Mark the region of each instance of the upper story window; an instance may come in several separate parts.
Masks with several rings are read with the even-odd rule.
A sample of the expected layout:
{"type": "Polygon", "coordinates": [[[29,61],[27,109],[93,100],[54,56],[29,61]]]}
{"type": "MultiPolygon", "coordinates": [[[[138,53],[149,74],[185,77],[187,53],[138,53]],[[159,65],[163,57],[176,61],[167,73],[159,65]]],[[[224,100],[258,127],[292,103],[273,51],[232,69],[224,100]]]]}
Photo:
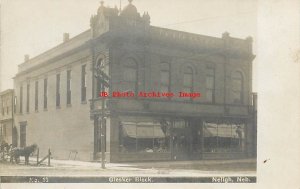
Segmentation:
{"type": "Polygon", "coordinates": [[[160,68],[160,91],[163,92],[169,92],[170,90],[170,64],[166,63],[162,63],[160,68]]]}
{"type": "Polygon", "coordinates": [[[6,113],[8,116],[9,112],[9,100],[6,100],[6,113]]]}
{"type": "Polygon", "coordinates": [[[48,80],[46,77],[44,80],[44,95],[43,93],[44,99],[44,109],[47,109],[47,105],[48,91],[48,80]]]}
{"type": "Polygon", "coordinates": [[[60,74],[57,74],[56,77],[56,107],[60,107],[60,74]]]}
{"type": "Polygon", "coordinates": [[[67,105],[70,105],[71,103],[71,70],[68,70],[67,73],[67,105]]]}
{"type": "Polygon", "coordinates": [[[38,81],[35,81],[35,111],[38,111],[38,81]]]}
{"type": "Polygon", "coordinates": [[[207,68],[206,71],[206,98],[208,102],[210,102],[214,103],[215,101],[215,69],[213,68],[207,68]]]}
{"type": "Polygon", "coordinates": [[[20,98],[19,96],[20,100],[20,108],[19,111],[21,115],[23,112],[23,86],[20,86],[20,98]]]}
{"type": "Polygon", "coordinates": [[[186,67],[184,68],[183,81],[183,90],[182,92],[190,93],[193,92],[193,71],[191,67],[186,67]]]}
{"type": "Polygon", "coordinates": [[[13,103],[13,112],[16,113],[17,99],[17,97],[16,96],[12,97],[14,98],[13,103]]]}
{"type": "Polygon", "coordinates": [[[81,70],[81,100],[82,102],[86,101],[86,86],[87,88],[86,81],[86,65],[82,65],[81,70]]]}
{"type": "Polygon", "coordinates": [[[5,112],[4,109],[4,100],[2,96],[1,98],[1,112],[3,116],[5,112]]]}
{"type": "Polygon", "coordinates": [[[232,89],[233,99],[233,103],[235,103],[242,104],[243,100],[243,77],[241,72],[240,72],[237,71],[232,74],[232,89]]]}
{"type": "Polygon", "coordinates": [[[125,89],[125,91],[131,91],[135,93],[137,93],[138,89],[138,66],[136,62],[132,59],[127,59],[125,63],[124,64],[123,78],[125,89]]]}
{"type": "Polygon", "coordinates": [[[29,113],[30,105],[30,85],[28,82],[27,87],[27,94],[26,99],[27,97],[26,106],[26,112],[29,113]]]}

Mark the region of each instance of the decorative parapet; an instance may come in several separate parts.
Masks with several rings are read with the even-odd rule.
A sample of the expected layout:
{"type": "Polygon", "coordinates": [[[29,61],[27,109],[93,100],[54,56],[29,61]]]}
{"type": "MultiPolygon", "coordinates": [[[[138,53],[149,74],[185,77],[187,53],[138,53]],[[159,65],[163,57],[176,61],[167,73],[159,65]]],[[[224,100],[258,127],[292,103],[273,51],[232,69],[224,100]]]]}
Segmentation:
{"type": "Polygon", "coordinates": [[[193,48],[204,49],[223,49],[234,53],[243,54],[252,54],[252,40],[251,36],[246,39],[241,39],[230,37],[228,32],[223,33],[222,38],[207,36],[179,31],[164,28],[156,27],[152,26],[150,30],[150,35],[152,40],[156,40],[173,43],[180,44],[193,48]]]}
{"type": "Polygon", "coordinates": [[[231,51],[232,52],[241,53],[245,54],[252,53],[252,44],[250,48],[249,45],[248,41],[241,39],[240,39],[229,37],[228,43],[227,46],[227,50],[231,51]]]}
{"type": "Polygon", "coordinates": [[[178,42],[191,45],[191,46],[200,47],[204,46],[210,48],[222,48],[223,46],[223,40],[219,38],[212,37],[195,34],[179,31],[163,28],[155,27],[151,27],[150,33],[151,33],[151,39],[168,40],[178,42]]]}

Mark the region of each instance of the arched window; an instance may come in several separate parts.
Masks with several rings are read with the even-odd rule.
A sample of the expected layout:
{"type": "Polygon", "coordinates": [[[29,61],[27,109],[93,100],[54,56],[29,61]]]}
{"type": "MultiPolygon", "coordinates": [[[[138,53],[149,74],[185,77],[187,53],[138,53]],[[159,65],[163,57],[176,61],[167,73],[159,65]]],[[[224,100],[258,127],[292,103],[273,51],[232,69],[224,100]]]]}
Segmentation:
{"type": "Polygon", "coordinates": [[[237,71],[233,73],[232,78],[232,85],[233,103],[236,103],[241,104],[243,101],[243,77],[241,73],[237,71]]]}
{"type": "Polygon", "coordinates": [[[210,102],[214,103],[215,99],[215,69],[213,68],[207,68],[206,73],[206,98],[208,102],[210,102]]]}
{"type": "Polygon", "coordinates": [[[124,69],[123,75],[124,87],[125,91],[131,91],[135,93],[137,93],[138,87],[138,68],[137,64],[133,59],[129,58],[124,62],[124,69]]]}
{"type": "Polygon", "coordinates": [[[186,67],[184,68],[183,83],[183,90],[182,92],[190,93],[193,92],[193,71],[191,67],[186,67]]]}
{"type": "MultiPolygon", "coordinates": [[[[99,70],[101,70],[103,72],[107,75],[109,75],[109,67],[107,63],[106,63],[104,58],[100,58],[100,60],[99,58],[96,65],[96,69],[99,70]]],[[[98,94],[103,91],[101,91],[101,89],[103,80],[102,82],[101,78],[97,78],[97,94],[98,94]]],[[[108,88],[105,87],[105,91],[108,92],[108,88]]]]}
{"type": "Polygon", "coordinates": [[[167,63],[162,63],[160,66],[160,91],[163,92],[169,92],[170,90],[170,65],[167,63]]]}
{"type": "Polygon", "coordinates": [[[100,58],[100,60],[99,58],[96,65],[96,69],[98,69],[102,71],[108,75],[109,73],[108,67],[109,69],[109,67],[107,63],[106,63],[104,58],[100,58]]]}

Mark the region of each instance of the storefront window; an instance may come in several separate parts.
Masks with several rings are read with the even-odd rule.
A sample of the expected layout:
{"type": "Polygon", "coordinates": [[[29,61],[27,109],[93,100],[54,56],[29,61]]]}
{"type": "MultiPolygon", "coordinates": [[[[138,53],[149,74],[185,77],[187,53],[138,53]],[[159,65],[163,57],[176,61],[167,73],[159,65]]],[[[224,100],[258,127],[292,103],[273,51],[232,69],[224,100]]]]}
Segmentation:
{"type": "Polygon", "coordinates": [[[120,152],[124,153],[137,152],[151,153],[155,152],[159,153],[164,152],[168,152],[170,149],[169,141],[170,139],[170,123],[166,121],[159,122],[121,122],[120,131],[120,152]]]}
{"type": "Polygon", "coordinates": [[[203,133],[204,137],[204,151],[207,152],[243,152],[245,148],[245,125],[243,124],[226,124],[208,123],[204,123],[203,133]]]}

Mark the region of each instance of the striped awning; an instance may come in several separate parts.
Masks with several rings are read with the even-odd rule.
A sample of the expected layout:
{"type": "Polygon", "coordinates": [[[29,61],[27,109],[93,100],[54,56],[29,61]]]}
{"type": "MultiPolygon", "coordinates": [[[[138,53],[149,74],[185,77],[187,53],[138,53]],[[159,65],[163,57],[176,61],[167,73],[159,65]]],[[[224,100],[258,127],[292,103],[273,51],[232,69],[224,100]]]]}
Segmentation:
{"type": "Polygon", "coordinates": [[[133,138],[144,138],[142,139],[149,138],[165,138],[165,135],[162,130],[160,125],[158,124],[153,123],[149,122],[141,122],[137,123],[131,122],[122,122],[123,131],[126,136],[133,138]]]}
{"type": "Polygon", "coordinates": [[[204,137],[215,137],[215,136],[227,138],[239,138],[241,137],[244,138],[244,134],[242,129],[238,127],[238,125],[219,124],[212,123],[205,123],[204,126],[204,137]],[[240,133],[240,136],[239,135],[240,133]]]}

